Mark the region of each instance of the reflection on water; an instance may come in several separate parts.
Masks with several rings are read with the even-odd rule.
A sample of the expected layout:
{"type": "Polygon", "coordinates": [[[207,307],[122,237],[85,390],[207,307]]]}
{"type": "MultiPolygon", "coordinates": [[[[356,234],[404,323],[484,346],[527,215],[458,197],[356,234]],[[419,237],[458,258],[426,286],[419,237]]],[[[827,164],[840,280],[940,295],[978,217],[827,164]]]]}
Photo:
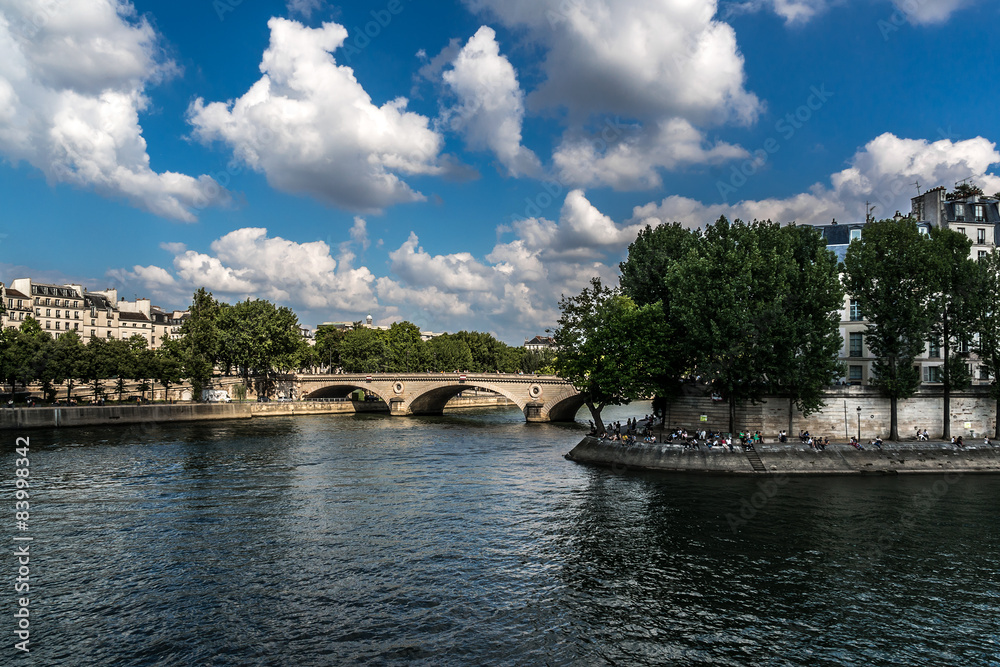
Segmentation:
{"type": "MultiPolygon", "coordinates": [[[[238,665],[253,664],[699,664],[1000,664],[998,645],[998,478],[966,476],[947,484],[938,478],[790,479],[734,531],[731,519],[760,488],[759,479],[616,473],[569,463],[561,458],[583,434],[579,426],[527,425],[517,411],[482,411],[435,418],[306,417],[199,424],[32,432],[32,640],[34,664],[238,665]]],[[[8,490],[13,468],[12,443],[1,458],[8,490]]]]}

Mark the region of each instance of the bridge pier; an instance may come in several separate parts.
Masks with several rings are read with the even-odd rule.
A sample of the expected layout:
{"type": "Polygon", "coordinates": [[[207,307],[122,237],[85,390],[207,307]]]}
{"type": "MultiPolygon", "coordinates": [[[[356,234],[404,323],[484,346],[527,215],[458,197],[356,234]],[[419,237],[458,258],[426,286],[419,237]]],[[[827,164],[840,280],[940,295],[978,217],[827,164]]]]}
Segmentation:
{"type": "Polygon", "coordinates": [[[550,420],[549,416],[543,412],[544,404],[539,402],[532,402],[525,405],[524,412],[526,421],[532,423],[540,423],[549,422],[550,420]]]}
{"type": "Polygon", "coordinates": [[[390,415],[393,416],[407,416],[411,414],[408,408],[406,407],[404,399],[400,398],[394,398],[389,401],[390,415]]]}

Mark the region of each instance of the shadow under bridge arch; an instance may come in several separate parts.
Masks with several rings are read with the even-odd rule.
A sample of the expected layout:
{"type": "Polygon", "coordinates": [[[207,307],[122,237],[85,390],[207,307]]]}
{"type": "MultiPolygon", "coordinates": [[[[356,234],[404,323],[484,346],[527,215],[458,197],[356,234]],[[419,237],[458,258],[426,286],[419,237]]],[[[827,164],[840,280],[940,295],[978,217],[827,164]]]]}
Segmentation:
{"type": "Polygon", "coordinates": [[[348,398],[354,391],[361,390],[368,394],[375,396],[381,401],[388,405],[388,397],[384,396],[382,392],[359,383],[337,383],[318,388],[303,396],[304,399],[341,398],[348,398]]]}
{"type": "Polygon", "coordinates": [[[428,388],[411,399],[407,406],[407,413],[413,415],[442,415],[447,402],[467,389],[481,389],[501,395],[516,404],[524,412],[526,401],[507,390],[485,384],[479,384],[472,382],[466,382],[462,384],[451,384],[428,388]]]}

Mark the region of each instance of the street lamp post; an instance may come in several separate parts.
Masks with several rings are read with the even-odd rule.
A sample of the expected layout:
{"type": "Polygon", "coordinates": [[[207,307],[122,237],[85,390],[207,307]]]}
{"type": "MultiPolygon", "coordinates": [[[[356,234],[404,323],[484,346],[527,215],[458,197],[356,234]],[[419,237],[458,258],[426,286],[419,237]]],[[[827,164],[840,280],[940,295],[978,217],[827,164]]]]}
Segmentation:
{"type": "Polygon", "coordinates": [[[859,443],[861,438],[861,425],[860,421],[861,417],[861,408],[859,405],[857,408],[858,432],[857,438],[859,443]]]}

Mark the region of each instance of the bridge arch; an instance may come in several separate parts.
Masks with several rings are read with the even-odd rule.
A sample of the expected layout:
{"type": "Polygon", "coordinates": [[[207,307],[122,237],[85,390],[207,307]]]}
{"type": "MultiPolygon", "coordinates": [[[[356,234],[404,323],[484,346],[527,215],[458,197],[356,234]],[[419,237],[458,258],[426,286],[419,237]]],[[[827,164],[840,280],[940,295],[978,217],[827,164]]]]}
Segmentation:
{"type": "Polygon", "coordinates": [[[354,391],[359,389],[376,396],[389,406],[389,397],[385,396],[383,392],[378,389],[368,386],[361,382],[342,382],[340,383],[332,383],[318,388],[302,396],[306,399],[327,398],[344,398],[354,391]]]}
{"type": "Polygon", "coordinates": [[[585,403],[585,398],[581,395],[573,395],[566,397],[550,406],[547,411],[547,415],[550,421],[565,422],[570,422],[575,421],[576,416],[580,409],[585,403]]]}
{"type": "Polygon", "coordinates": [[[526,403],[523,399],[519,399],[514,393],[506,389],[484,382],[466,381],[458,385],[450,383],[429,387],[417,393],[408,401],[404,403],[403,407],[409,414],[418,415],[441,415],[448,401],[467,389],[474,388],[487,390],[503,396],[518,406],[521,411],[525,411],[526,403]]]}

